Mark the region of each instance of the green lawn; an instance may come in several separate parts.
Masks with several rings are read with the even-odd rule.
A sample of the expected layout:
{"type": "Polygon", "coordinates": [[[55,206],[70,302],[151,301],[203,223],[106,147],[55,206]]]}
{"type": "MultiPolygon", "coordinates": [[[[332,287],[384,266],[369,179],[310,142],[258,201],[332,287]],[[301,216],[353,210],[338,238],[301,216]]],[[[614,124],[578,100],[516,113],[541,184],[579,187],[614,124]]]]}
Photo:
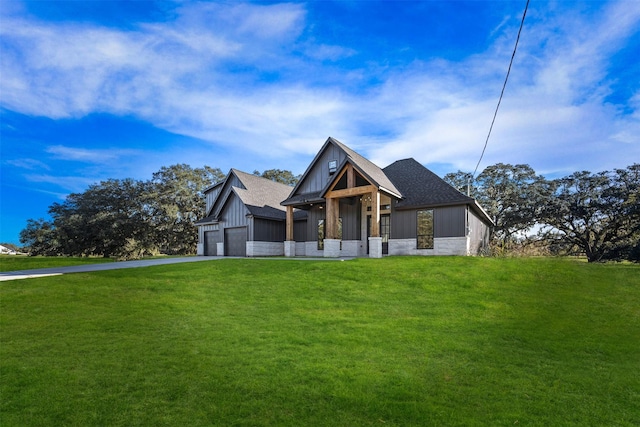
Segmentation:
{"type": "Polygon", "coordinates": [[[53,257],[16,255],[0,255],[0,272],[45,268],[56,267],[69,266],[87,264],[93,264],[109,262],[113,262],[113,259],[100,257],[53,257]]]}
{"type": "Polygon", "coordinates": [[[585,263],[559,259],[503,259],[448,257],[392,257],[379,260],[360,259],[343,262],[238,259],[20,280],[0,283],[0,422],[1,426],[86,425],[124,426],[236,426],[458,426],[640,426],[640,266],[585,263]]]}

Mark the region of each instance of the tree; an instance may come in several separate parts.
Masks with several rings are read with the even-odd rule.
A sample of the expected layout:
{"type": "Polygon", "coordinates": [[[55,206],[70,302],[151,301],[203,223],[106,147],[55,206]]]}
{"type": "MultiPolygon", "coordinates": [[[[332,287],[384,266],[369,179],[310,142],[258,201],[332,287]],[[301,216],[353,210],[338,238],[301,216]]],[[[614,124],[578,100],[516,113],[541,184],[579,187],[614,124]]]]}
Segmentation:
{"type": "Polygon", "coordinates": [[[624,169],[617,169],[613,172],[602,172],[594,174],[586,171],[575,173],[567,177],[551,181],[553,195],[541,208],[541,218],[546,226],[541,232],[548,240],[560,239],[566,244],[573,245],[585,253],[589,262],[600,261],[608,259],[634,259],[640,250],[640,164],[635,164],[624,169]]]}
{"type": "Polygon", "coordinates": [[[116,256],[122,258],[135,257],[130,248],[136,247],[134,252],[154,252],[155,244],[150,238],[149,203],[147,185],[143,182],[130,179],[120,180],[111,179],[91,186],[84,192],[70,194],[63,203],[54,203],[49,210],[56,228],[61,252],[66,255],[89,255],[116,256]],[[137,243],[132,246],[132,240],[137,243]]]}
{"type": "Polygon", "coordinates": [[[261,173],[257,170],[254,171],[254,175],[260,176],[267,179],[287,185],[291,186],[295,186],[300,179],[300,175],[296,176],[290,171],[286,170],[275,169],[266,170],[261,173]]]}
{"type": "Polygon", "coordinates": [[[193,168],[185,164],[178,164],[162,168],[154,174],[147,190],[151,201],[153,216],[152,224],[154,239],[162,252],[173,254],[195,254],[198,237],[195,222],[205,216],[205,201],[204,190],[213,183],[221,180],[225,176],[220,169],[206,166],[202,168],[193,168]]]}
{"type": "Polygon", "coordinates": [[[479,190],[476,186],[476,182],[473,178],[471,172],[464,172],[460,170],[454,173],[449,173],[445,175],[443,179],[452,186],[462,193],[474,198],[477,199],[479,195],[479,190]]]}
{"type": "Polygon", "coordinates": [[[52,222],[41,219],[36,220],[28,219],[26,228],[20,232],[20,242],[24,245],[31,255],[54,256],[60,254],[60,247],[57,232],[52,222]]]}
{"type": "Polygon", "coordinates": [[[481,189],[477,197],[479,202],[493,219],[495,224],[492,235],[503,244],[509,244],[518,233],[528,232],[537,222],[540,208],[550,193],[550,187],[545,179],[536,175],[534,170],[528,165],[523,164],[515,165],[498,163],[485,169],[476,179],[476,185],[481,189]]]}

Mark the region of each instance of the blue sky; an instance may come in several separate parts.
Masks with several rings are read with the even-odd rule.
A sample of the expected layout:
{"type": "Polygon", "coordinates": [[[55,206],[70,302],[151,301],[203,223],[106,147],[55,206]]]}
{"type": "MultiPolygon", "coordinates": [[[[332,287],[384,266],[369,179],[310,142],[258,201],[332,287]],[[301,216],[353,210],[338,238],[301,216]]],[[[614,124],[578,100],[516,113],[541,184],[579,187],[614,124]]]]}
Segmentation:
{"type": "MultiPolygon", "coordinates": [[[[509,62],[525,1],[370,1],[262,2],[42,1],[0,1],[0,34],[1,242],[17,243],[28,218],[47,218],[48,207],[70,193],[84,191],[88,185],[110,178],[150,179],[153,172],[176,163],[250,171],[277,168],[302,173],[328,136],[333,136],[382,166],[411,156],[441,175],[459,170],[473,171],[480,156],[509,62]]],[[[530,164],[537,172],[553,178],[579,170],[603,171],[640,162],[640,1],[531,1],[505,96],[480,170],[494,163],[530,164]]]]}

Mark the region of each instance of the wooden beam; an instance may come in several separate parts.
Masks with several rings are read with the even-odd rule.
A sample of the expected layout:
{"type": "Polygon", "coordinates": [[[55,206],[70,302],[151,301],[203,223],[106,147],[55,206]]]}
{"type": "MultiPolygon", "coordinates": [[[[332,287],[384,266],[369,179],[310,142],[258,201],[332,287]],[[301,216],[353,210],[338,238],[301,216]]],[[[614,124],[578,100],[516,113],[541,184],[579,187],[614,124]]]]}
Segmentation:
{"type": "Polygon", "coordinates": [[[376,186],[370,185],[365,186],[356,187],[340,190],[336,190],[328,192],[325,196],[327,200],[330,198],[342,198],[351,197],[359,195],[368,194],[375,192],[377,194],[378,190],[376,186]]]}
{"type": "Polygon", "coordinates": [[[380,193],[376,190],[371,193],[371,237],[380,237],[380,193]]]}
{"type": "Polygon", "coordinates": [[[327,198],[326,201],[326,208],[325,231],[325,239],[338,239],[338,233],[339,211],[339,199],[335,198],[327,198]]]}
{"type": "Polygon", "coordinates": [[[347,187],[348,189],[356,187],[355,186],[355,174],[353,166],[349,163],[348,165],[347,163],[347,187]]]}
{"type": "Polygon", "coordinates": [[[289,241],[293,241],[294,239],[294,225],[293,206],[287,206],[286,209],[286,240],[289,241]]]}

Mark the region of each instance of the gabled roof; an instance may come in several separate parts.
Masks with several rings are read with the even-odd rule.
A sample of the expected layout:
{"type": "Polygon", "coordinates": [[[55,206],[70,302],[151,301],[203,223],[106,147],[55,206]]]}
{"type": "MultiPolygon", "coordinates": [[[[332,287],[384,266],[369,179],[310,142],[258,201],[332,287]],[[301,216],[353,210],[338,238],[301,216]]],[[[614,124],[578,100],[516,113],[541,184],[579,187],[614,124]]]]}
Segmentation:
{"type": "Polygon", "coordinates": [[[329,140],[330,140],[344,151],[346,152],[351,161],[353,166],[360,170],[370,181],[373,184],[384,190],[397,196],[401,196],[401,192],[388,177],[382,169],[373,163],[348,147],[339,141],[330,137],[329,140]]]}
{"type": "Polygon", "coordinates": [[[404,209],[424,207],[433,207],[451,205],[470,205],[472,209],[488,222],[493,223],[488,215],[477,203],[474,199],[462,193],[434,173],[412,158],[397,161],[383,169],[384,172],[395,185],[401,190],[403,197],[396,205],[396,209],[404,209]]]}
{"type": "Polygon", "coordinates": [[[262,218],[275,219],[280,219],[284,220],[286,216],[286,209],[279,203],[288,196],[291,190],[290,186],[251,174],[246,173],[235,169],[231,169],[227,176],[222,182],[209,187],[210,190],[221,184],[224,186],[228,185],[234,175],[243,187],[231,186],[230,191],[224,191],[218,196],[223,198],[214,202],[212,210],[207,217],[196,222],[196,224],[202,224],[216,222],[221,211],[232,193],[236,195],[243,203],[251,215],[262,218]]]}
{"type": "Polygon", "coordinates": [[[330,180],[321,191],[305,194],[297,194],[298,190],[330,144],[336,146],[345,153],[346,158],[338,168],[339,171],[347,162],[352,164],[366,179],[381,190],[386,192],[396,197],[402,197],[401,193],[385,174],[382,169],[336,139],[329,137],[324,144],[287,198],[283,200],[282,205],[291,205],[299,203],[322,201],[324,195],[334,182],[330,180]]]}
{"type": "Polygon", "coordinates": [[[233,171],[246,189],[234,187],[235,194],[239,197],[252,215],[267,218],[285,218],[286,213],[286,209],[279,203],[288,196],[291,190],[290,186],[257,176],[233,169],[233,171]]]}

